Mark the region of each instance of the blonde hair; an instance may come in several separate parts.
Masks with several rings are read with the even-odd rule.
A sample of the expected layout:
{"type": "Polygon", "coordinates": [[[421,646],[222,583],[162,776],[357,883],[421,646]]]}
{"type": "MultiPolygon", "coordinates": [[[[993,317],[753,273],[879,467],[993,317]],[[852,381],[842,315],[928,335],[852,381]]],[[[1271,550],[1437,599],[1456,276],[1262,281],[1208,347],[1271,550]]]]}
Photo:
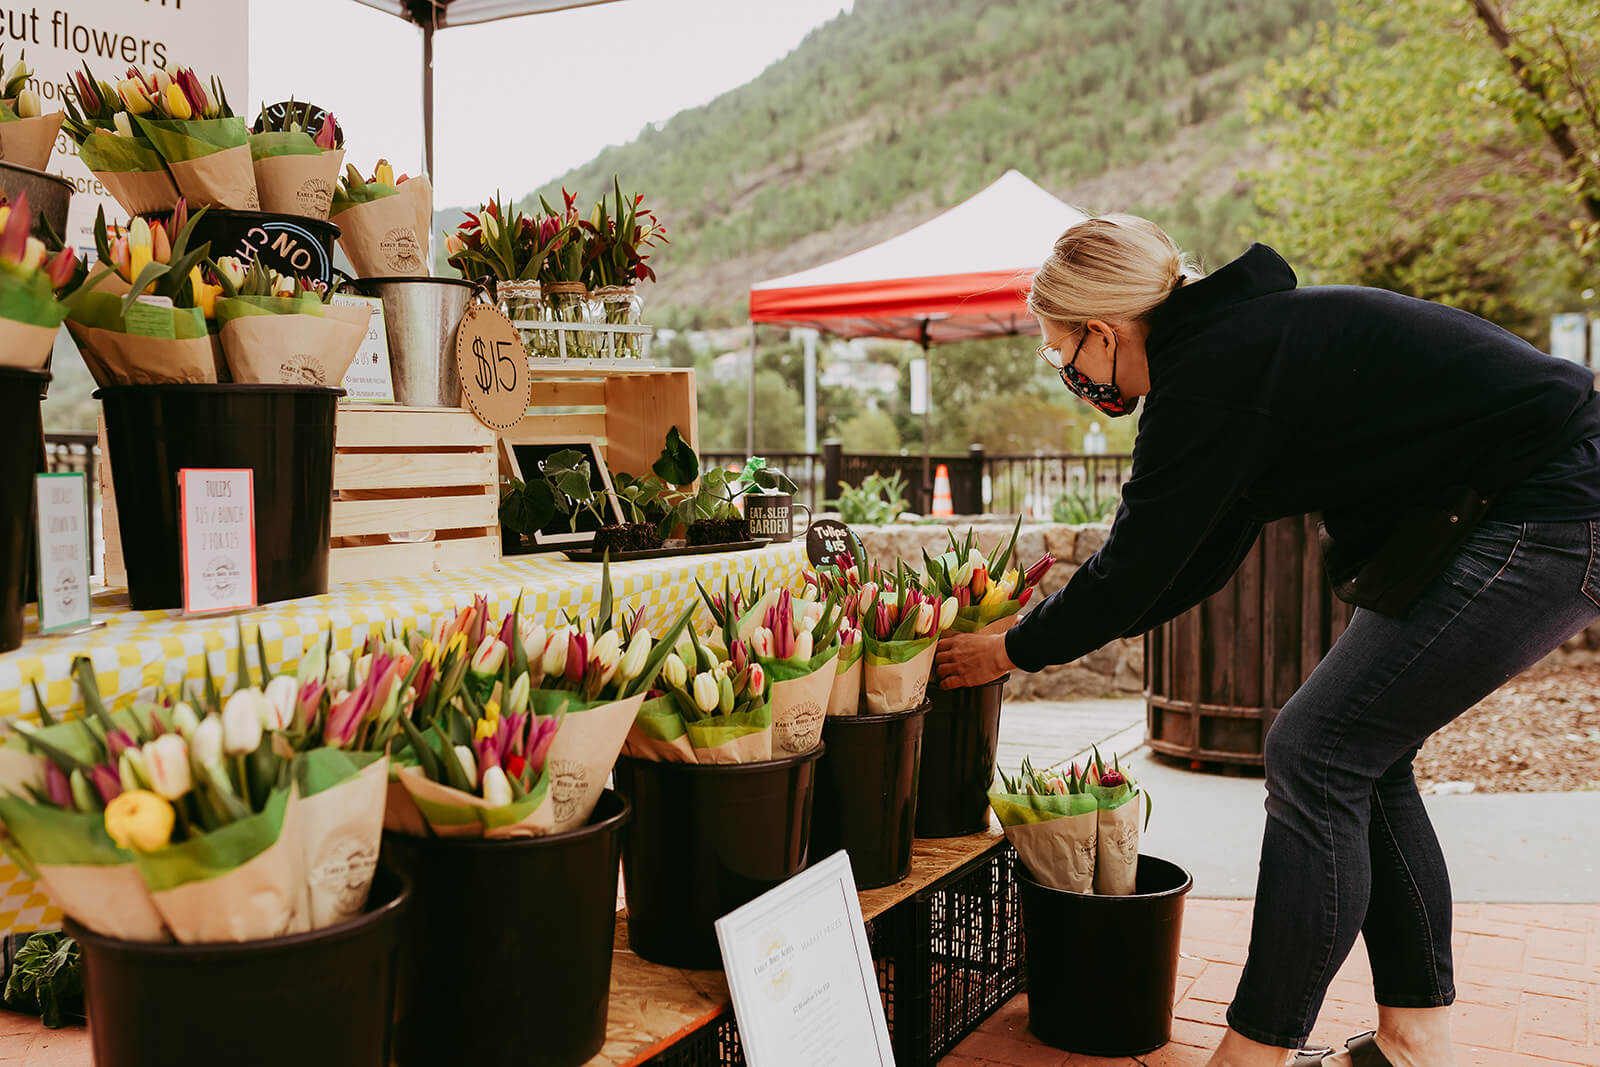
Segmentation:
{"type": "Polygon", "coordinates": [[[1118,214],[1084,220],[1068,229],[1058,238],[1050,255],[1035,274],[1027,301],[1031,313],[1065,327],[1078,327],[1093,318],[1115,321],[1137,321],[1166,300],[1185,278],[1200,276],[1199,267],[1160,227],[1146,219],[1132,215],[1118,214]]]}

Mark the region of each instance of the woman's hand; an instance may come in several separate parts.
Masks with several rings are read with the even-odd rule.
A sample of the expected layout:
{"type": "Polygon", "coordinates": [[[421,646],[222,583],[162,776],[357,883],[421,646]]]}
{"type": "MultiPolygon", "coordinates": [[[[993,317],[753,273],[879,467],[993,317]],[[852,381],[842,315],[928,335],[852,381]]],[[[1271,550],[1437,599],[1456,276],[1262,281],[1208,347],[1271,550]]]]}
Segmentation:
{"type": "Polygon", "coordinates": [[[981,685],[994,680],[1015,669],[1006,652],[1005,635],[950,634],[940,640],[935,660],[937,677],[941,688],[950,689],[981,685]]]}

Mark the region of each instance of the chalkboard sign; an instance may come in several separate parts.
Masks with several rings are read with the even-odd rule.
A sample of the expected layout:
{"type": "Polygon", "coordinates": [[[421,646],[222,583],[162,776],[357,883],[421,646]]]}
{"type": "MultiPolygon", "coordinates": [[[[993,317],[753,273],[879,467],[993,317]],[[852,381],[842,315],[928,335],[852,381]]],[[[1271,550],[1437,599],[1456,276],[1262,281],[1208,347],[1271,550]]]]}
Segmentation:
{"type": "MultiPolygon", "coordinates": [[[[293,121],[297,122],[303,130],[314,135],[320,128],[329,113],[327,109],[304,101],[282,101],[264,108],[265,117],[274,128],[282,128],[285,119],[290,113],[290,107],[294,109],[293,121]]],[[[259,114],[250,131],[257,133],[263,132],[264,127],[263,116],[259,114]]],[[[336,144],[343,144],[343,130],[335,118],[335,127],[336,144]]]]}
{"type": "Polygon", "coordinates": [[[807,532],[807,555],[813,566],[834,565],[841,552],[853,555],[855,545],[859,543],[859,538],[843,523],[829,518],[813,521],[807,532]]]}

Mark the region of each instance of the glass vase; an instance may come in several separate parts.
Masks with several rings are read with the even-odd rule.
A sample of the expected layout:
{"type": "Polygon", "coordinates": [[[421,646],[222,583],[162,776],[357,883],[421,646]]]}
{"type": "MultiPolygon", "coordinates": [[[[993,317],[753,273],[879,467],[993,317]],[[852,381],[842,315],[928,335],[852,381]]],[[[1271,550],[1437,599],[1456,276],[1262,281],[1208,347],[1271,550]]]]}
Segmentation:
{"type": "MultiPolygon", "coordinates": [[[[547,321],[558,323],[583,323],[587,321],[587,290],[582,282],[552,282],[543,286],[544,305],[547,321]]],[[[545,355],[560,356],[563,338],[566,358],[591,358],[594,354],[593,334],[582,330],[545,331],[544,345],[548,350],[545,355]]]]}
{"type": "MultiPolygon", "coordinates": [[[[610,285],[591,290],[589,296],[592,321],[609,325],[633,326],[639,324],[642,302],[632,285],[610,285]]],[[[611,348],[608,352],[603,342],[600,347],[600,355],[610,354],[618,358],[639,358],[642,354],[639,335],[631,333],[609,334],[611,348]]]]}
{"type": "Polygon", "coordinates": [[[533,280],[497,281],[495,288],[496,295],[500,308],[516,326],[526,349],[530,355],[543,356],[548,332],[522,325],[523,322],[538,322],[544,320],[544,306],[540,283],[533,280]]]}

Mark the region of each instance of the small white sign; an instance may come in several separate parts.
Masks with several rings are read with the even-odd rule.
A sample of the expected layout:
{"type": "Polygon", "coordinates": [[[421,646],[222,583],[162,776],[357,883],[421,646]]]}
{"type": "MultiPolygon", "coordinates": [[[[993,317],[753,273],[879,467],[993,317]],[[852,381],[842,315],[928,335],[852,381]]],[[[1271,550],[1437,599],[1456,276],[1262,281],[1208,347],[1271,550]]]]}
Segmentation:
{"type": "Polygon", "coordinates": [[[36,475],[38,529],[39,597],[38,602],[39,632],[48,633],[83,628],[91,622],[91,602],[89,584],[89,533],[87,521],[87,482],[84,473],[57,473],[36,475]]]}
{"type": "Polygon", "coordinates": [[[252,608],[257,605],[256,561],[253,504],[253,471],[249,469],[185,469],[179,470],[179,477],[184,613],[197,614],[252,608]]]}
{"type": "Polygon", "coordinates": [[[745,1056],[752,1067],[861,1067],[894,1064],[878,983],[847,853],[840,851],[717,921],[716,929],[745,1056]]]}
{"type": "Polygon", "coordinates": [[[1553,314],[1551,321],[1551,355],[1583,365],[1589,362],[1586,358],[1589,325],[1587,316],[1583,313],[1553,314]]]}
{"type": "Polygon", "coordinates": [[[910,361],[910,412],[914,415],[928,414],[929,408],[927,364],[926,358],[915,358],[910,361]]]}
{"type": "Polygon", "coordinates": [[[353,361],[344,375],[342,385],[349,400],[391,403],[395,401],[383,306],[381,298],[347,294],[337,294],[332,297],[332,303],[345,306],[370,306],[372,310],[367,333],[353,361]]]}

